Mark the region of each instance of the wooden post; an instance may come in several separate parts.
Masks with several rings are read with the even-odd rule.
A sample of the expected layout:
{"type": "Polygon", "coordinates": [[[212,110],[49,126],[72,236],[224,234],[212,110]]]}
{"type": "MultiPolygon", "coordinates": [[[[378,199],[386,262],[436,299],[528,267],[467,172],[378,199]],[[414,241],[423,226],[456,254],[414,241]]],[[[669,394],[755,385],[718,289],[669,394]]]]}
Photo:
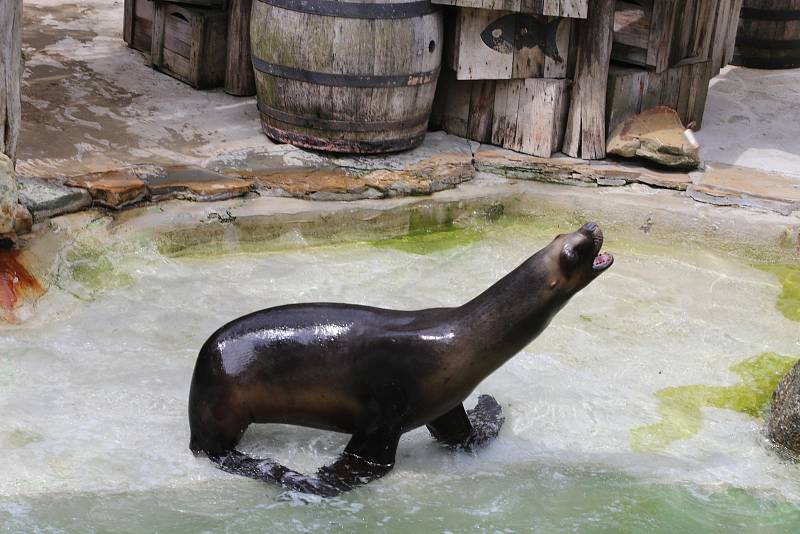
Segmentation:
{"type": "Polygon", "coordinates": [[[588,18],[578,23],[578,46],[576,70],[563,148],[563,152],[573,157],[581,157],[585,159],[603,159],[606,154],[605,110],[607,85],[612,43],[615,0],[595,0],[589,4],[588,18]]]}
{"type": "Polygon", "coordinates": [[[15,157],[19,131],[21,110],[20,95],[21,63],[22,59],[21,50],[22,0],[1,0],[0,5],[0,155],[0,192],[0,241],[14,240],[18,210],[18,195],[13,170],[13,162],[15,157]]]}
{"type": "Polygon", "coordinates": [[[6,154],[13,160],[15,156],[19,130],[21,109],[20,96],[22,0],[3,0],[0,4],[0,152],[6,154]]]}
{"type": "Polygon", "coordinates": [[[231,0],[229,16],[227,41],[228,45],[225,84],[225,93],[237,96],[250,96],[256,93],[254,74],[251,57],[250,38],[250,17],[252,0],[231,0]]]}

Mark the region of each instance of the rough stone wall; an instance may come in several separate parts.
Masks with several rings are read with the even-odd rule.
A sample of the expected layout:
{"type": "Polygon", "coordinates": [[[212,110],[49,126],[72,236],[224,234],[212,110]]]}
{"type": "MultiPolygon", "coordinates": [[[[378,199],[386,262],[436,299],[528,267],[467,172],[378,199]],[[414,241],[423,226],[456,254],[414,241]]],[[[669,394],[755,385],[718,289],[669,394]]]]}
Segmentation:
{"type": "Polygon", "coordinates": [[[20,123],[20,93],[22,0],[0,0],[0,239],[14,238],[15,231],[19,226],[19,217],[21,213],[14,175],[13,159],[15,155],[20,123]]]}

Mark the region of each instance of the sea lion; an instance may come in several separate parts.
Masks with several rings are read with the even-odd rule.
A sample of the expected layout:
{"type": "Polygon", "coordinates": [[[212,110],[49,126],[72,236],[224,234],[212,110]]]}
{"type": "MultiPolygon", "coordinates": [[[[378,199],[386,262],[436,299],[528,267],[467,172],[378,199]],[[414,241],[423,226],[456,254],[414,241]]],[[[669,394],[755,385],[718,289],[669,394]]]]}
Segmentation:
{"type": "Polygon", "coordinates": [[[336,303],[293,304],[266,309],[239,318],[218,329],[202,346],[196,363],[189,395],[190,450],[196,454],[205,454],[223,470],[258,479],[275,482],[288,489],[330,496],[381,477],[392,469],[400,435],[425,424],[436,440],[455,448],[474,448],[497,436],[504,419],[497,401],[482,394],[475,409],[466,412],[462,403],[481,381],[538,336],[570,298],[613,264],[613,256],[600,252],[604,236],[597,224],[589,223],[571,234],[561,235],[484,292],[460,307],[403,311],[336,303]],[[295,472],[270,459],[253,459],[234,449],[250,423],[286,423],[352,434],[340,459],[311,476],[295,472]]]}

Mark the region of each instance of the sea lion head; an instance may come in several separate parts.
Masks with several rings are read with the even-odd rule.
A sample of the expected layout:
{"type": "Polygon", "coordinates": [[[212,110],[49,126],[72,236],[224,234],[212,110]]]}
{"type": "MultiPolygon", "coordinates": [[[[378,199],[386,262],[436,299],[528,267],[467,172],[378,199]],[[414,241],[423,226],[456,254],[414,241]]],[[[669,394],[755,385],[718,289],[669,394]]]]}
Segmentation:
{"type": "Polygon", "coordinates": [[[606,252],[601,252],[603,243],[603,232],[596,223],[590,222],[576,231],[569,234],[560,235],[551,243],[552,253],[557,254],[558,274],[554,282],[557,287],[572,294],[582,289],[612,265],[614,261],[613,256],[606,252]]]}

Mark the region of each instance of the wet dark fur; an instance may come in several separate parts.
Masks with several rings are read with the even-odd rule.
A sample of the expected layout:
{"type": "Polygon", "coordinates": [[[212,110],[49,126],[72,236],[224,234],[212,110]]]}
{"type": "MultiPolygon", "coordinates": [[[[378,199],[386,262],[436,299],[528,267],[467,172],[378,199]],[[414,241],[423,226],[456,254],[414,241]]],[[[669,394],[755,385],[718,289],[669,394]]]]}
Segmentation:
{"type": "Polygon", "coordinates": [[[592,223],[571,234],[560,236],[475,299],[460,307],[402,311],[344,304],[320,303],[281,306],[252,313],[223,326],[206,341],[197,359],[189,397],[190,449],[196,454],[205,453],[224,470],[257,479],[275,482],[289,489],[331,496],[384,475],[393,467],[398,440],[403,433],[425,424],[436,439],[453,447],[473,448],[497,436],[503,421],[499,404],[490,396],[481,396],[476,408],[467,412],[461,403],[484,378],[536,337],[570,298],[602,272],[591,267],[602,243],[602,232],[592,223]],[[351,439],[340,459],[312,475],[299,474],[269,459],[253,459],[234,449],[250,423],[287,423],[352,434],[351,439]]]}

